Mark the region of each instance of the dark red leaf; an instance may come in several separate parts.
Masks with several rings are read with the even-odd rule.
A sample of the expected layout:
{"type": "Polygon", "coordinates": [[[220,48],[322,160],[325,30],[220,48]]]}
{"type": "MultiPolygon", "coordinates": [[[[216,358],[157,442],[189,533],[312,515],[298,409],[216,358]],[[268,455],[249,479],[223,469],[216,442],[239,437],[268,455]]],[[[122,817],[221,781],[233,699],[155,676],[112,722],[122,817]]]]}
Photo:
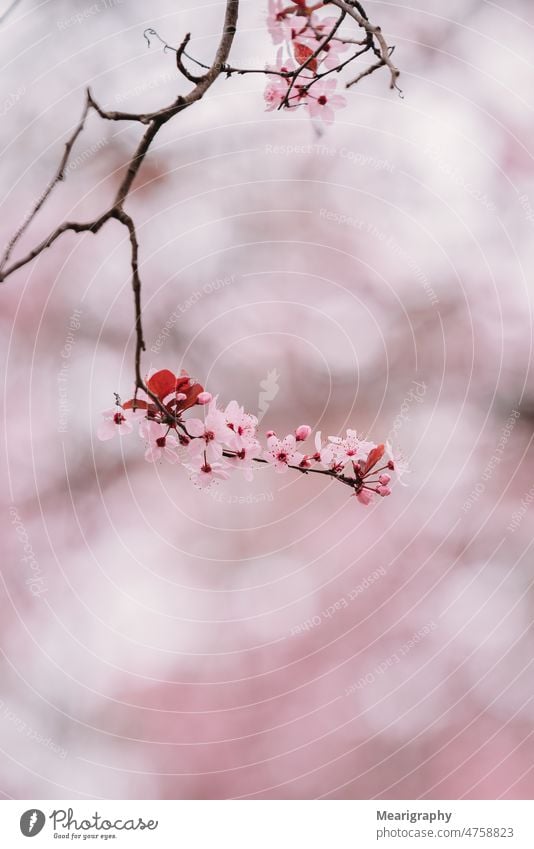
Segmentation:
{"type": "MultiPolygon", "coordinates": [[[[294,42],[293,46],[295,59],[299,65],[303,65],[313,54],[314,51],[309,47],[307,45],[296,42],[294,42]]],[[[315,58],[306,65],[314,74],[317,72],[317,59],[315,58]]]]}
{"type": "Polygon", "coordinates": [[[184,375],[176,379],[176,393],[185,393],[187,388],[190,383],[190,379],[188,375],[184,375]]]}
{"type": "Polygon", "coordinates": [[[178,402],[176,409],[182,411],[186,410],[195,405],[199,394],[203,392],[204,388],[198,383],[194,383],[186,389],[182,390],[187,397],[183,400],[178,402]]]}
{"type": "Polygon", "coordinates": [[[130,399],[122,405],[124,409],[149,409],[149,405],[146,401],[139,399],[130,399]]]}
{"type": "Polygon", "coordinates": [[[162,401],[169,395],[175,392],[177,381],[177,377],[170,371],[166,369],[157,372],[149,378],[147,383],[148,389],[162,401]]]}

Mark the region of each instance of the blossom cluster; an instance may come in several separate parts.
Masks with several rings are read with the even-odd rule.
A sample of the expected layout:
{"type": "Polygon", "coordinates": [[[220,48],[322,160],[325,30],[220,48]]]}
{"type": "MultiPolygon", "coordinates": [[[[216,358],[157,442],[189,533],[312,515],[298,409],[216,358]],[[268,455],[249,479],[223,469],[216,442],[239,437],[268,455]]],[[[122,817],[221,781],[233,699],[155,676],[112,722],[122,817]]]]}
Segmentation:
{"type": "Polygon", "coordinates": [[[275,64],[265,66],[268,80],[264,94],[267,112],[282,108],[303,106],[312,118],[329,125],[335,120],[335,110],[346,106],[346,98],[337,93],[338,80],[328,75],[339,70],[354,57],[354,41],[342,38],[337,27],[339,18],[329,14],[323,15],[326,4],[320,2],[308,7],[306,0],[296,0],[290,4],[284,0],[269,0],[268,7],[267,26],[273,42],[278,47],[275,64]],[[294,73],[301,67],[300,73],[294,73]]]}
{"type": "Polygon", "coordinates": [[[204,489],[219,481],[228,479],[232,473],[240,471],[249,482],[259,464],[270,464],[278,474],[292,469],[303,474],[318,473],[346,484],[360,503],[368,505],[375,494],[383,497],[391,494],[391,473],[402,473],[402,468],[392,454],[391,446],[375,443],[361,438],[355,430],[347,430],[345,436],[331,436],[323,442],[320,431],[314,435],[312,448],[305,452],[305,444],[312,438],[312,429],[307,425],[301,425],[292,433],[281,438],[273,431],[268,431],[263,447],[258,432],[258,419],[233,400],[224,406],[184,371],[178,377],[169,370],[160,370],[148,378],[145,398],[135,397],[122,404],[117,395],[115,406],[103,412],[103,419],[98,428],[98,437],[103,440],[131,434],[136,428],[145,445],[145,459],[149,462],[165,461],[184,465],[195,485],[204,489]],[[196,407],[203,409],[203,416],[193,414],[196,407]]]}

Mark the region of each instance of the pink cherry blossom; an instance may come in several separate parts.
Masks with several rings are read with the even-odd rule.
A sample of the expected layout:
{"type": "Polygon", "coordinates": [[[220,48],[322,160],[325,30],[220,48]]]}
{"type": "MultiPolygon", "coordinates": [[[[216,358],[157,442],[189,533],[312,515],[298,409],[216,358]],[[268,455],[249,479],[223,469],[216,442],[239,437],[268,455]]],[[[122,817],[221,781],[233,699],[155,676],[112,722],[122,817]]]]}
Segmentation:
{"type": "Polygon", "coordinates": [[[244,408],[239,405],[237,401],[233,400],[227,406],[224,413],[227,429],[225,441],[234,450],[239,450],[251,444],[255,439],[256,429],[258,422],[256,417],[250,414],[244,412],[244,408]]]}
{"type": "Polygon", "coordinates": [[[100,440],[105,441],[113,438],[117,433],[121,436],[127,435],[133,431],[135,423],[144,418],[145,412],[141,410],[124,409],[119,405],[107,410],[102,413],[104,420],[99,426],[97,431],[97,435],[100,440]]]}
{"type": "MultiPolygon", "coordinates": [[[[318,59],[319,63],[325,68],[329,70],[336,68],[344,59],[346,53],[352,49],[352,45],[344,43],[335,35],[325,46],[324,50],[319,54],[318,59]]],[[[318,48],[319,44],[326,39],[333,29],[337,22],[338,18],[333,16],[323,19],[298,38],[314,51],[318,48]]]]}
{"type": "Polygon", "coordinates": [[[346,98],[341,95],[335,93],[337,86],[337,81],[333,79],[326,79],[320,81],[311,87],[306,96],[305,104],[311,117],[319,119],[328,125],[333,123],[335,119],[335,111],[346,106],[346,98]]]}
{"type": "Polygon", "coordinates": [[[274,111],[280,107],[286,96],[288,89],[288,85],[285,79],[281,77],[277,77],[275,78],[269,78],[264,93],[264,98],[266,106],[266,111],[274,111]]]}
{"type": "Polygon", "coordinates": [[[286,472],[289,465],[294,465],[298,466],[305,456],[296,449],[296,440],[294,435],[289,434],[282,441],[273,435],[267,439],[268,450],[264,451],[264,459],[269,463],[274,465],[276,471],[280,473],[286,472]]]}
{"type": "Polygon", "coordinates": [[[321,437],[321,433],[320,431],[316,433],[315,440],[315,447],[316,451],[313,459],[321,463],[326,468],[332,471],[343,472],[344,464],[340,462],[338,446],[331,442],[327,442],[323,447],[321,437]]]}
{"type": "Polygon", "coordinates": [[[228,430],[224,413],[216,407],[216,398],[209,405],[204,421],[200,419],[191,418],[186,421],[187,434],[192,438],[188,448],[193,456],[202,451],[208,463],[219,460],[223,450],[222,443],[226,442],[228,430]]]}
{"type": "Polygon", "coordinates": [[[345,436],[332,436],[323,444],[320,431],[314,435],[315,452],[305,454],[298,450],[311,436],[312,428],[303,423],[281,440],[273,429],[266,432],[268,449],[264,450],[256,434],[258,422],[256,416],[250,414],[234,399],[223,409],[217,406],[218,399],[184,373],[179,377],[169,370],[163,368],[149,378],[149,388],[155,398],[133,398],[106,411],[98,430],[100,439],[109,439],[116,433],[122,435],[132,432],[136,421],[140,423],[139,434],[147,443],[145,458],[152,463],[164,460],[170,463],[182,462],[196,485],[205,488],[221,480],[227,480],[233,471],[239,471],[251,482],[256,463],[270,463],[279,474],[291,468],[300,471],[319,471],[315,464],[321,464],[328,472],[330,478],[340,480],[349,487],[360,503],[367,505],[377,496],[390,496],[391,471],[401,476],[407,469],[401,458],[393,453],[391,445],[378,444],[362,439],[355,430],[347,429],[345,436]],[[203,418],[184,418],[184,413],[195,405],[204,406],[203,418]]]}
{"type": "Polygon", "coordinates": [[[275,45],[292,40],[295,34],[300,32],[307,26],[307,22],[306,18],[293,14],[291,10],[292,4],[283,2],[283,0],[268,0],[268,4],[267,27],[272,40],[275,45]]]}
{"type": "Polygon", "coordinates": [[[168,432],[169,428],[155,421],[144,419],[141,423],[139,430],[140,436],[148,442],[145,458],[148,462],[157,462],[163,459],[170,463],[176,463],[179,459],[177,451],[178,446],[178,442],[176,438],[173,434],[168,432]]]}
{"type": "Polygon", "coordinates": [[[355,462],[366,459],[370,451],[376,447],[375,443],[367,441],[361,440],[355,430],[347,429],[345,438],[337,437],[329,437],[330,442],[334,447],[334,455],[338,463],[340,463],[344,466],[349,462],[355,462]]]}
{"type": "Polygon", "coordinates": [[[260,443],[256,440],[251,440],[249,444],[237,451],[234,457],[225,457],[228,467],[232,467],[237,470],[243,472],[245,479],[249,482],[253,480],[253,474],[255,466],[254,460],[262,455],[260,443]]]}
{"type": "Polygon", "coordinates": [[[278,108],[284,100],[290,83],[290,79],[285,77],[279,76],[280,73],[285,73],[296,69],[296,63],[290,58],[284,58],[284,51],[282,47],[278,49],[274,65],[266,65],[267,77],[267,82],[264,94],[264,98],[266,105],[266,111],[272,111],[278,108]],[[268,74],[272,71],[272,75],[268,74]]]}
{"type": "Polygon", "coordinates": [[[202,489],[204,489],[221,480],[227,480],[230,476],[226,469],[225,465],[219,462],[208,462],[202,453],[192,458],[190,463],[185,466],[190,472],[193,483],[202,489]]]}

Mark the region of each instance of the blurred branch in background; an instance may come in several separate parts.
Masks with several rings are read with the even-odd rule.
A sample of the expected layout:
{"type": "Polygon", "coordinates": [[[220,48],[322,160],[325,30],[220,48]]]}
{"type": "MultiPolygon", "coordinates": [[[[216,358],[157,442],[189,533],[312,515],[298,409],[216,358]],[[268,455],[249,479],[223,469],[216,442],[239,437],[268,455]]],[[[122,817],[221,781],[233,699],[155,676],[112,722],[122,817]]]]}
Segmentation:
{"type": "Polygon", "coordinates": [[[8,17],[20,2],[20,0],[12,0],[11,4],[7,8],[4,12],[0,13],[0,25],[6,21],[8,17]]]}

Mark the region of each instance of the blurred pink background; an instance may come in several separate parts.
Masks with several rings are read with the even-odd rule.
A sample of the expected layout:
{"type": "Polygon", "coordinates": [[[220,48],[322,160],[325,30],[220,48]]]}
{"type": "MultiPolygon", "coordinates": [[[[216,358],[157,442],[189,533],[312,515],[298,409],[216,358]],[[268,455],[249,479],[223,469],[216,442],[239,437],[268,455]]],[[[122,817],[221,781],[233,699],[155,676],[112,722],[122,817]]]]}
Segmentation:
{"type": "MultiPolygon", "coordinates": [[[[534,398],[531,307],[534,212],[532,44],[534,21],[529,0],[500,4],[483,0],[375,2],[365,4],[395,46],[404,99],[389,91],[386,72],[361,81],[333,127],[319,137],[304,114],[264,113],[261,76],[220,80],[204,100],[161,130],[126,206],[139,225],[148,368],[186,368],[225,402],[236,398],[257,414],[262,390],[271,396],[261,427],[285,432],[304,422],[328,435],[353,426],[379,441],[389,435],[410,461],[409,486],[365,510],[336,483],[259,469],[252,484],[234,478],[210,495],[193,489],[183,468],[147,465],[139,439],[99,443],[94,428],[116,391],[128,398],[133,380],[133,314],[125,230],[110,222],[97,237],[69,235],[1,286],[2,354],[5,370],[1,585],[0,785],[5,798],[533,798],[534,778],[532,479],[534,398]]],[[[209,62],[220,30],[223,3],[56,0],[23,0],[0,28],[2,142],[0,240],[7,243],[57,167],[63,144],[80,117],[87,84],[104,107],[147,111],[165,105],[187,86],[175,73],[173,57],[142,39],[149,25],[174,44],[189,30],[195,55],[209,62]]],[[[74,150],[67,178],[30,229],[17,256],[65,218],[93,216],[108,203],[142,128],[102,122],[92,115],[74,150]]],[[[264,25],[264,2],[243,2],[232,62],[261,66],[274,55],[264,25]]]]}

